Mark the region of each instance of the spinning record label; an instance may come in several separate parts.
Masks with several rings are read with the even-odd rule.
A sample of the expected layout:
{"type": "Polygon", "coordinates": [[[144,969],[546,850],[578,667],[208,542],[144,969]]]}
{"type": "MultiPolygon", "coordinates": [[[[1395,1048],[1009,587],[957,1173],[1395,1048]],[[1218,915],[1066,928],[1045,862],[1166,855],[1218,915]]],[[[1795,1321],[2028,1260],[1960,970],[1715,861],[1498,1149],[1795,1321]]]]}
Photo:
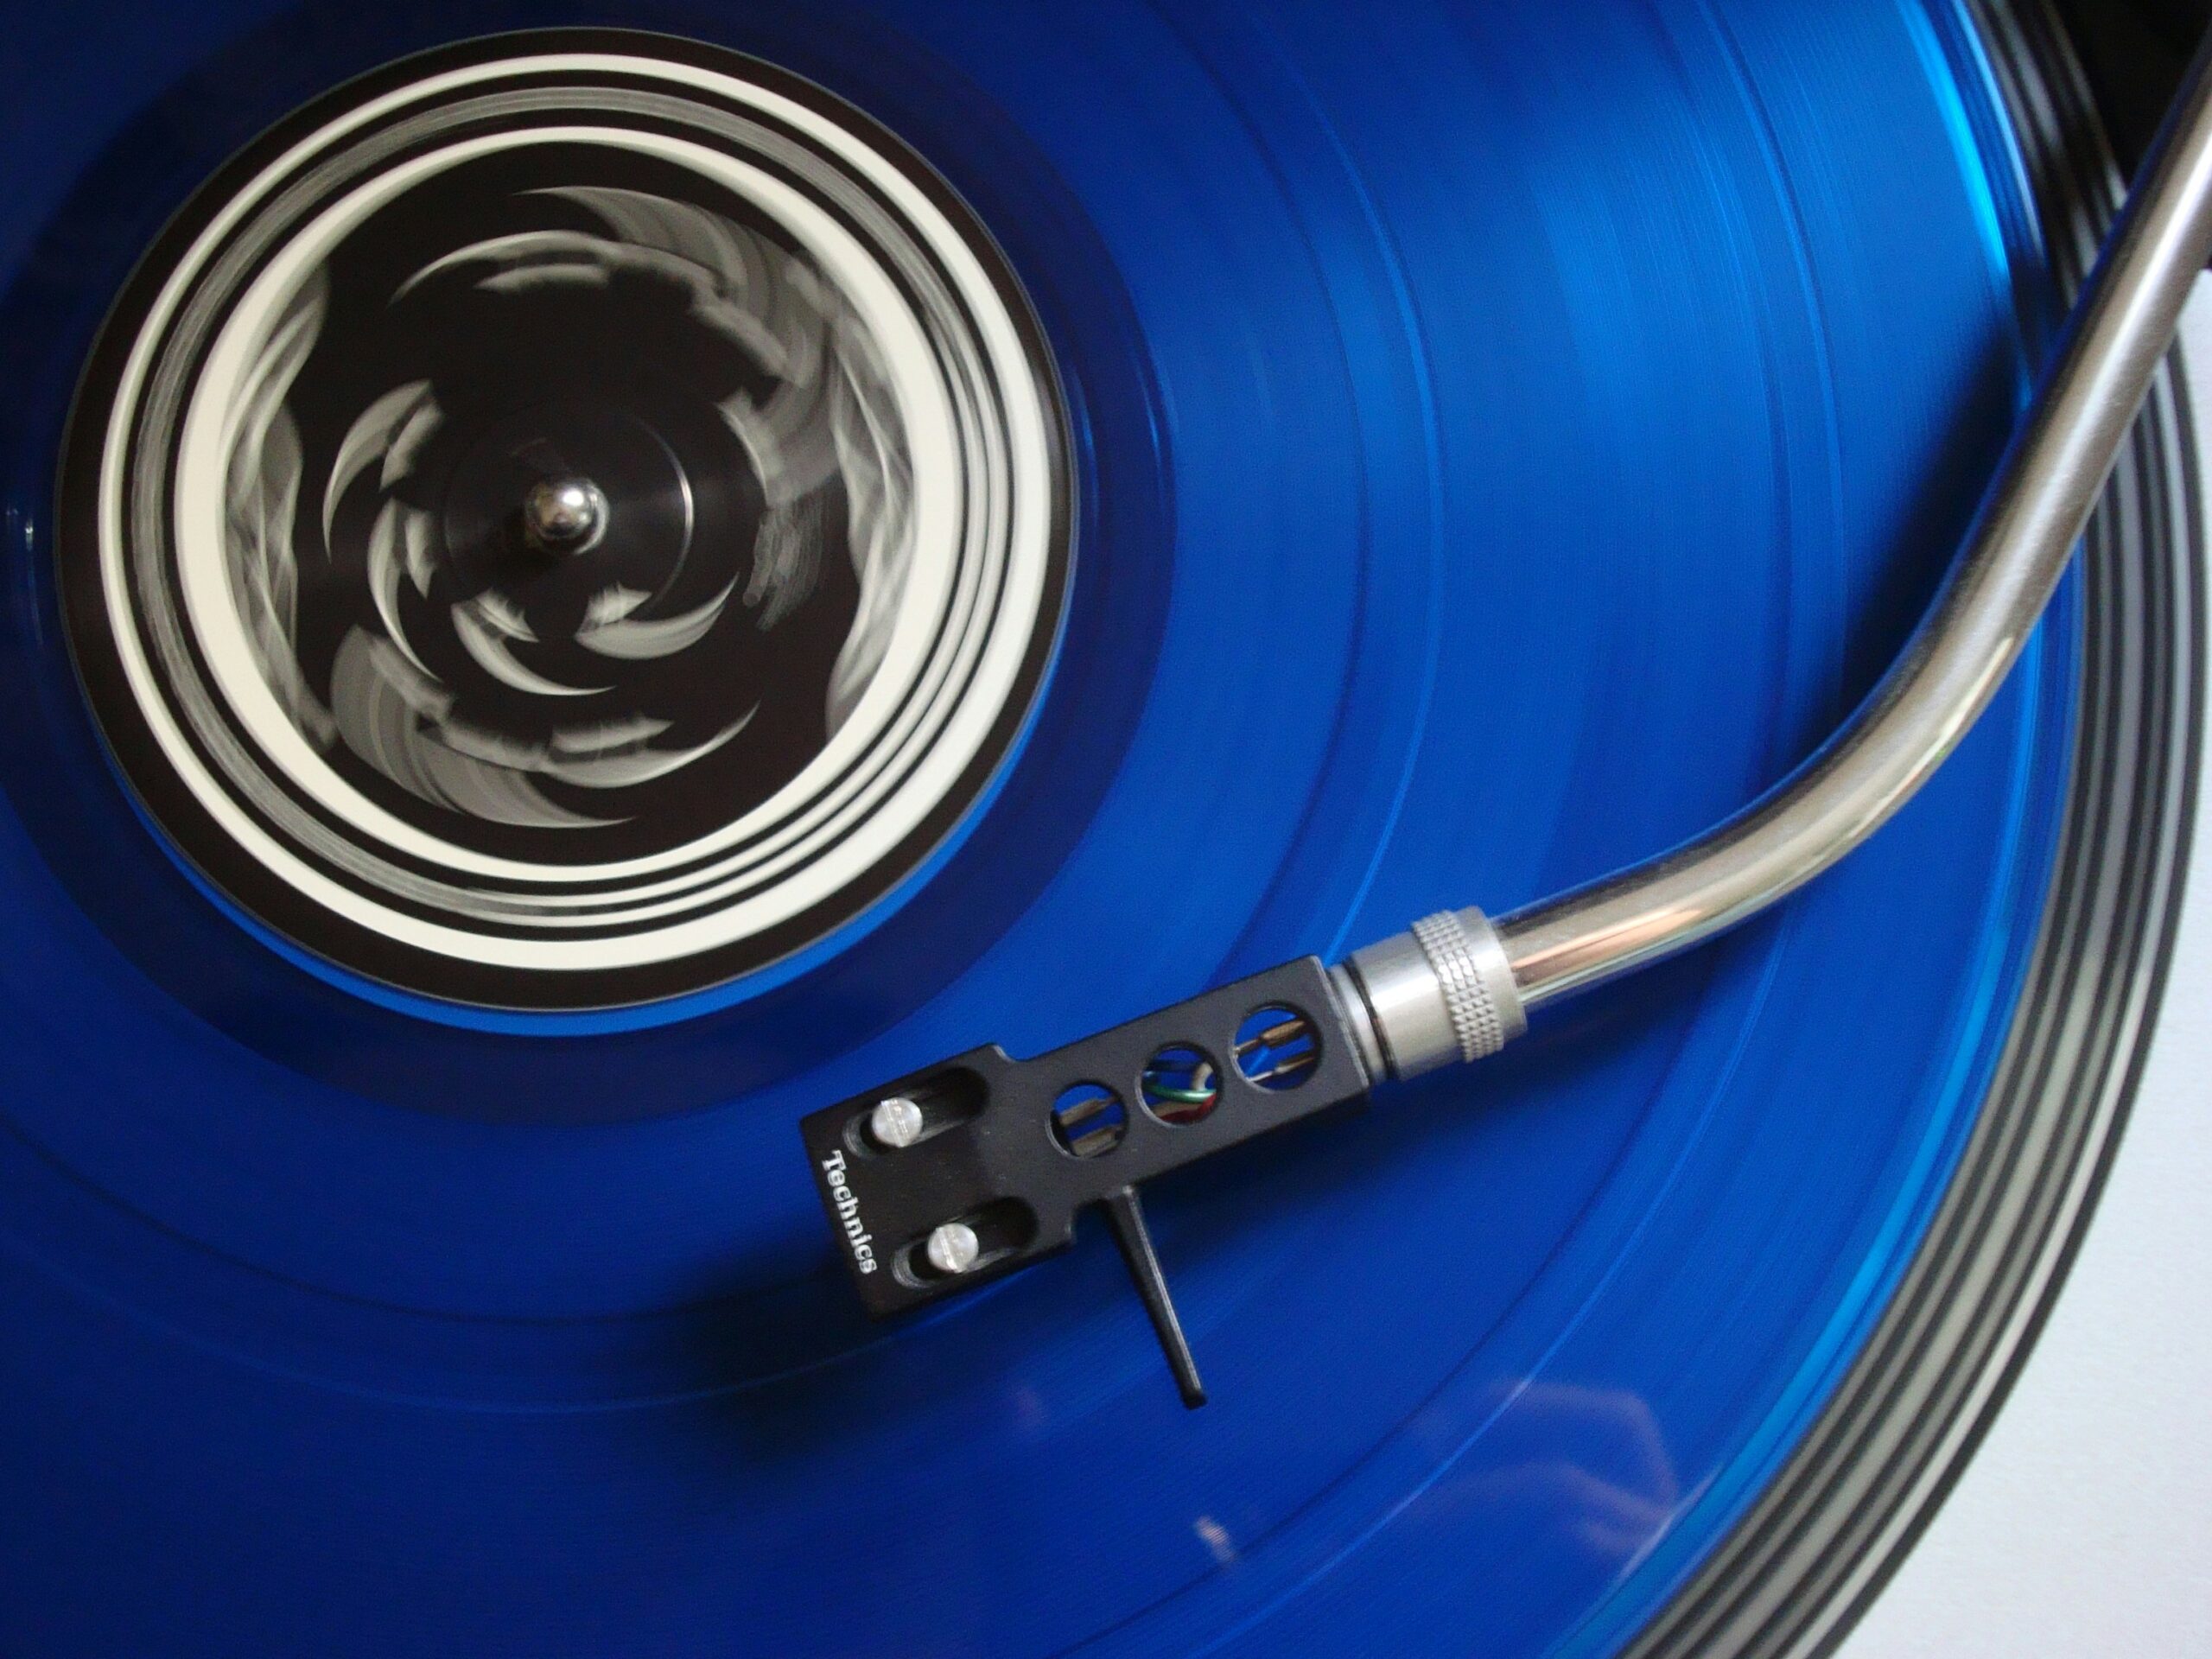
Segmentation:
{"type": "Polygon", "coordinates": [[[272,132],[207,186],[152,251],[109,322],[73,416],[64,471],[63,588],[69,635],[99,724],[145,809],[188,860],[259,920],[343,968],[430,996],[525,1009],[612,1006],[697,990],[772,961],[837,928],[914,870],[970,810],[1018,738],[1054,643],[1070,555],[1068,474],[1054,371],[1013,274],[960,200],[897,140],[831,96],[736,54],[649,36],[555,34],[434,54],[349,86],[272,132]]]}

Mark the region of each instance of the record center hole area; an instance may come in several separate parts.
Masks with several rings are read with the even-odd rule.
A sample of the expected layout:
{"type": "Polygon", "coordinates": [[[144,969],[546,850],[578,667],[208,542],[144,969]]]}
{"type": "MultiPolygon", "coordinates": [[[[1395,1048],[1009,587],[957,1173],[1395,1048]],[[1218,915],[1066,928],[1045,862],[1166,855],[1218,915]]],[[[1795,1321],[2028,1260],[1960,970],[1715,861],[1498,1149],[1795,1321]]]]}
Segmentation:
{"type": "Polygon", "coordinates": [[[1140,1077],[1140,1094],[1145,1106],[1161,1122],[1175,1127],[1193,1124],[1209,1116],[1219,1103],[1221,1081],[1217,1065],[1205,1052],[1190,1044],[1170,1044],[1159,1050],[1147,1064],[1140,1077]]]}
{"type": "Polygon", "coordinates": [[[1242,1077],[1256,1086],[1276,1092],[1292,1090],[1308,1080],[1317,1071],[1320,1058],[1319,1039],[1314,1024],[1306,1015],[1286,1005],[1269,1005],[1253,1011],[1237,1027],[1231,1050],[1232,1058],[1242,1077]]]}
{"type": "Polygon", "coordinates": [[[1050,1110],[1053,1135],[1062,1149],[1078,1158],[1094,1158],[1110,1152],[1122,1144],[1128,1133],[1128,1113],[1121,1096],[1105,1085],[1088,1082],[1077,1084],[1061,1091],[1050,1110]]]}

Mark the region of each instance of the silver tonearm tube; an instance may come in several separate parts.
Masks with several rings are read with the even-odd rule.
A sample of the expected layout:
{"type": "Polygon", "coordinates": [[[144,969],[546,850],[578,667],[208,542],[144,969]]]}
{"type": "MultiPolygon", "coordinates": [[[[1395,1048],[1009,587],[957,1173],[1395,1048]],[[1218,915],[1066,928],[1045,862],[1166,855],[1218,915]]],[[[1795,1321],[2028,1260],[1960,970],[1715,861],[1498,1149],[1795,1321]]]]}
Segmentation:
{"type": "Polygon", "coordinates": [[[2177,326],[2195,278],[2212,257],[2212,39],[2196,57],[2069,321],[2058,353],[1998,469],[1973,526],[1931,608],[1899,658],[1856,713],[1789,777],[1732,817],[1669,853],[1491,921],[1477,909],[1443,912],[1355,954],[1331,971],[1374,1075],[1403,1077],[1493,1052],[1525,1027],[1526,1010],[1680,952],[1771,906],[1859,846],[1911,797],[1953,751],[1995,695],[2060,579],[2177,326]]]}

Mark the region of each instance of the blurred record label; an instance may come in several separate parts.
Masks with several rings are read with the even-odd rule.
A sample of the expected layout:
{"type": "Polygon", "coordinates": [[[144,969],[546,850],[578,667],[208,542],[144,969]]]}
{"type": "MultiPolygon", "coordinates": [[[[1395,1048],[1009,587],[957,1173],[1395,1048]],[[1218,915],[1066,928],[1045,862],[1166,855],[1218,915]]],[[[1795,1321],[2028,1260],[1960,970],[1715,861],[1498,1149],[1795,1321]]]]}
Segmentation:
{"type": "Polygon", "coordinates": [[[70,639],[99,721],[130,785],[186,858],[259,921],[341,967],[421,995],[500,1007],[581,1009],[684,995],[785,957],[857,916],[944,844],[1009,754],[1040,684],[1066,591],[1070,486],[1057,383],[1033,316],[991,238],[925,162],[832,95],[745,58],[657,36],[568,33],[512,36],[410,60],[345,89],[268,135],[204,188],[134,276],[93,355],[66,447],[61,575],[70,639]]]}

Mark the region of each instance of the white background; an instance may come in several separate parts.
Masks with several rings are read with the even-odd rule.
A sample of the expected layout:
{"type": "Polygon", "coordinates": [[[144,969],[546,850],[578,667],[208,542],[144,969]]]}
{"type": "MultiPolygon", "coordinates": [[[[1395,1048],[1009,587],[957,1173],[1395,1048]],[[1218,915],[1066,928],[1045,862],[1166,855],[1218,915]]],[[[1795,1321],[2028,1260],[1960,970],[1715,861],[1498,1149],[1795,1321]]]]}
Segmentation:
{"type": "MultiPolygon", "coordinates": [[[[1840,1651],[1840,1659],[2120,1659],[2133,1656],[2212,1656],[2212,790],[2199,797],[2196,851],[2171,979],[2139,1095],[2104,1194],[2063,1292],[2010,1398],[1960,1483],[1899,1572],[1840,1651]]],[[[2208,477],[2212,472],[2212,300],[2202,279],[2183,325],[2208,477]]]]}

